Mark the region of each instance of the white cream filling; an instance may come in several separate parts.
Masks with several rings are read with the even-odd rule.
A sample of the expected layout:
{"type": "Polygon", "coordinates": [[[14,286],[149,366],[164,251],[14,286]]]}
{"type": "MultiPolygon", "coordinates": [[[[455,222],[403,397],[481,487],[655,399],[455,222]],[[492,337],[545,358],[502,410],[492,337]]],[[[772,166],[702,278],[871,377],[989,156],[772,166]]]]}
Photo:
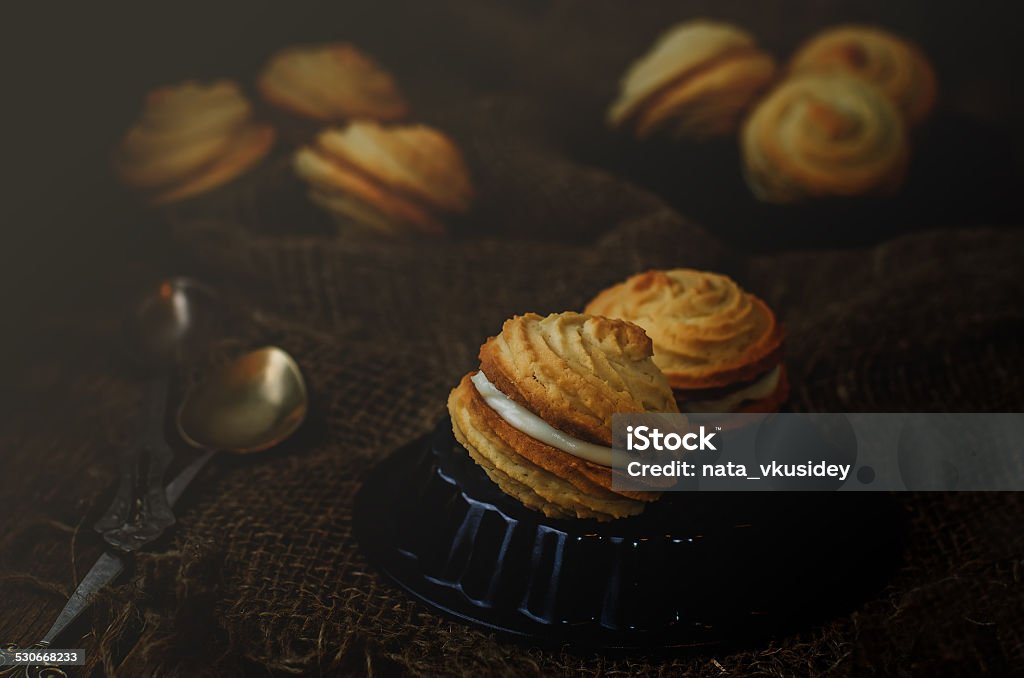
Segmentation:
{"type": "Polygon", "coordinates": [[[716,400],[683,402],[681,408],[684,413],[704,414],[709,413],[727,413],[732,411],[745,401],[750,400],[758,400],[769,397],[777,388],[781,374],[781,364],[769,372],[765,376],[746,387],[716,400]]]}
{"type": "Polygon", "coordinates": [[[471,379],[478,392],[489,407],[497,413],[500,418],[517,430],[541,442],[582,459],[607,467],[612,467],[612,448],[599,445],[577,439],[553,427],[538,416],[504,394],[489,381],[482,371],[478,371],[471,379]]]}

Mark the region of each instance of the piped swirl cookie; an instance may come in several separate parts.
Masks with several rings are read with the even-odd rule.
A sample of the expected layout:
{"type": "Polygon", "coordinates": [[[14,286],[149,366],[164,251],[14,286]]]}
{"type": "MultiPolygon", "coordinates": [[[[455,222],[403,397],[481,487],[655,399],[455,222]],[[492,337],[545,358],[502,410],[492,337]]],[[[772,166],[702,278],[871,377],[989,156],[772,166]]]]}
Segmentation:
{"type": "Polygon", "coordinates": [[[777,69],[773,58],[758,48],[749,33],[729,24],[705,20],[696,20],[677,25],[662,35],[648,54],[631,66],[621,81],[619,98],[613,104],[608,115],[609,125],[618,128],[629,128],[641,140],[665,129],[677,137],[704,137],[729,134],[735,130],[740,116],[753,100],[774,81],[777,69]]]}
{"type": "Polygon", "coordinates": [[[445,134],[424,125],[385,126],[369,121],[359,121],[340,129],[329,129],[320,133],[313,144],[299,149],[293,159],[296,173],[309,184],[311,201],[346,222],[383,233],[394,234],[416,232],[437,235],[445,233],[444,216],[466,212],[470,208],[473,192],[468,172],[459,149],[445,134]]]}
{"type": "Polygon", "coordinates": [[[337,122],[359,119],[390,121],[401,119],[408,114],[408,106],[390,74],[352,45],[345,43],[334,43],[325,45],[299,46],[285,49],[272,57],[258,79],[257,86],[263,97],[272,104],[300,116],[323,122],[337,122]]]}
{"type": "Polygon", "coordinates": [[[689,269],[649,270],[600,292],[585,308],[586,313],[631,321],[643,328],[653,343],[654,361],[666,376],[675,392],[681,411],[696,413],[741,411],[760,412],[777,410],[788,394],[788,385],[782,359],[783,331],[774,314],[763,301],[739,287],[734,281],[723,275],[689,269]]]}
{"type": "Polygon", "coordinates": [[[923,52],[910,41],[878,28],[858,25],[846,25],[830,28],[816,35],[799,48],[790,63],[789,69],[793,74],[812,73],[845,73],[858,76],[877,86],[902,111],[909,125],[916,125],[925,119],[934,106],[937,89],[937,81],[934,70],[923,52]]]}
{"type": "Polygon", "coordinates": [[[755,195],[764,201],[780,203],[798,202],[808,198],[886,194],[898,189],[904,178],[909,153],[904,121],[898,110],[880,90],[863,79],[847,75],[812,75],[796,76],[783,83],[758,104],[744,125],[741,142],[747,181],[755,195]]]}
{"type": "Polygon", "coordinates": [[[275,133],[272,127],[254,120],[252,107],[235,83],[223,80],[208,84],[190,82],[156,89],[147,95],[141,119],[127,132],[113,153],[113,166],[118,179],[128,187],[141,191],[155,204],[169,203],[199,194],[234,179],[264,157],[274,143],[275,133]]]}
{"type": "Polygon", "coordinates": [[[608,520],[641,513],[645,503],[657,499],[657,492],[613,491],[611,461],[612,417],[613,413],[678,412],[670,386],[652,360],[652,343],[640,327],[624,321],[568,312],[542,317],[532,313],[506,320],[500,334],[489,339],[480,349],[480,370],[467,374],[449,396],[448,407],[457,440],[502,490],[528,506],[551,517],[608,520]]]}

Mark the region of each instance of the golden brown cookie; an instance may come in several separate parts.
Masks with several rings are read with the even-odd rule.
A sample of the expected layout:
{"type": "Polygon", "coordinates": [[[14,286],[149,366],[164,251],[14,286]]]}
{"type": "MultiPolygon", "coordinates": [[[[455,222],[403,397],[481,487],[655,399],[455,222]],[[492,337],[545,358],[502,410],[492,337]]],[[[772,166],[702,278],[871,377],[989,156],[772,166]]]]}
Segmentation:
{"type": "Polygon", "coordinates": [[[385,127],[373,122],[353,122],[342,129],[329,129],[320,133],[314,145],[300,148],[293,159],[296,173],[312,186],[311,199],[329,212],[344,217],[348,222],[386,233],[418,232],[437,235],[445,231],[444,216],[466,212],[472,203],[472,190],[468,172],[458,148],[443,133],[423,125],[385,127]]]}
{"type": "Polygon", "coordinates": [[[167,203],[195,195],[225,183],[240,175],[265,156],[273,144],[275,133],[271,126],[252,121],[252,107],[234,82],[218,81],[208,85],[192,82],[158,88],[147,96],[142,117],[124,136],[113,156],[114,170],[121,182],[130,187],[145,192],[153,203],[167,203]]]}
{"type": "Polygon", "coordinates": [[[164,204],[177,201],[204,192],[229,181],[257,162],[269,151],[275,140],[275,131],[270,125],[253,123],[240,130],[221,156],[213,160],[198,174],[170,188],[155,193],[152,198],[152,204],[164,204]]]}
{"type": "MultiPolygon", "coordinates": [[[[608,519],[634,515],[643,511],[643,500],[618,494],[607,488],[611,483],[611,470],[596,466],[529,437],[514,429],[488,407],[470,380],[467,374],[450,395],[448,404],[456,437],[474,459],[503,491],[520,500],[524,505],[541,511],[550,517],[570,517],[608,519]],[[606,483],[594,482],[593,477],[607,476],[606,483]]],[[[641,495],[648,500],[656,499],[656,494],[641,495]]]]}
{"type": "Polygon", "coordinates": [[[273,56],[258,79],[257,87],[264,98],[270,103],[300,116],[324,122],[338,122],[359,119],[390,121],[401,119],[408,114],[408,106],[390,74],[353,46],[346,43],[293,47],[282,51],[273,56]]]}
{"type": "Polygon", "coordinates": [[[607,117],[612,127],[632,129],[638,138],[645,138],[667,128],[675,136],[703,137],[730,134],[735,130],[740,116],[755,98],[772,83],[777,70],[774,58],[758,49],[749,33],[729,24],[705,20],[694,20],[674,26],[660,37],[648,54],[631,66],[622,80],[618,99],[613,104],[607,117]]]}
{"type": "Polygon", "coordinates": [[[789,392],[782,361],[783,331],[774,314],[763,301],[742,289],[727,276],[690,269],[654,270],[636,275],[599,293],[585,308],[586,313],[630,321],[643,328],[653,343],[654,361],[665,375],[684,411],[761,411],[763,407],[777,407],[789,392]]]}
{"type": "Polygon", "coordinates": [[[481,370],[498,389],[542,418],[556,428],[580,439],[610,446],[612,414],[651,411],[660,412],[671,411],[671,391],[665,387],[664,377],[651,359],[652,343],[641,327],[628,322],[567,312],[544,317],[534,314],[516,316],[506,321],[500,334],[489,339],[480,349],[481,370]]]}
{"type": "Polygon", "coordinates": [[[448,404],[456,437],[499,488],[528,506],[553,517],[574,517],[607,520],[640,513],[645,502],[656,500],[658,493],[613,490],[611,467],[557,446],[530,426],[538,426],[604,446],[611,445],[611,414],[618,412],[677,412],[672,391],[651,360],[651,343],[639,327],[622,321],[567,312],[543,317],[533,314],[515,317],[505,322],[500,334],[489,339],[481,349],[481,371],[468,373],[450,394],[448,404]],[[487,400],[496,397],[536,420],[534,425],[511,419],[487,400]],[[492,392],[486,395],[475,381],[482,378],[492,392]]]}
{"type": "Polygon", "coordinates": [[[912,42],[877,27],[857,25],[844,25],[830,28],[817,34],[800,47],[792,59],[789,68],[792,73],[846,73],[863,78],[875,85],[897,105],[910,125],[916,125],[926,118],[934,106],[937,90],[937,81],[934,70],[924,53],[912,42]]]}
{"type": "Polygon", "coordinates": [[[888,194],[897,191],[904,178],[909,152],[904,119],[889,99],[872,84],[854,75],[799,75],[783,83],[760,102],[744,124],[741,141],[747,182],[757,197],[768,202],[789,203],[811,198],[888,194]]]}

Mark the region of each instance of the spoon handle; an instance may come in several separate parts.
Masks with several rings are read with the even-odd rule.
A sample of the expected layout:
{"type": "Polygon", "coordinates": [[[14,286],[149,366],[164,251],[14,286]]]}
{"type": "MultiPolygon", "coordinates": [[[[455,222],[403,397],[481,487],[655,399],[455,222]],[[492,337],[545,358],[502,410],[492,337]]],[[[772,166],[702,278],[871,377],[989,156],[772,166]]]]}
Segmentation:
{"type": "MultiPolygon", "coordinates": [[[[58,616],[53,624],[40,643],[49,646],[94,600],[97,594],[124,570],[124,561],[122,556],[112,552],[105,552],[96,562],[81,581],[58,616]]],[[[203,453],[182,470],[165,488],[167,502],[173,506],[202,469],[215,456],[215,451],[210,450],[203,453]]]]}
{"type": "Polygon", "coordinates": [[[194,460],[177,475],[167,486],[165,491],[168,503],[173,506],[202,469],[216,454],[217,450],[205,450],[202,454],[194,460]]]}
{"type": "Polygon", "coordinates": [[[133,551],[156,539],[170,526],[174,524],[174,516],[166,497],[163,485],[163,478],[173,458],[173,452],[166,440],[165,421],[170,384],[170,377],[160,377],[149,381],[146,394],[146,425],[136,450],[127,450],[121,456],[121,479],[117,494],[106,514],[96,523],[96,529],[101,532],[108,543],[123,551],[133,551]],[[140,476],[144,476],[145,486],[140,496],[136,494],[136,486],[140,484],[140,476]],[[137,514],[133,515],[137,496],[139,501],[137,514]]]}

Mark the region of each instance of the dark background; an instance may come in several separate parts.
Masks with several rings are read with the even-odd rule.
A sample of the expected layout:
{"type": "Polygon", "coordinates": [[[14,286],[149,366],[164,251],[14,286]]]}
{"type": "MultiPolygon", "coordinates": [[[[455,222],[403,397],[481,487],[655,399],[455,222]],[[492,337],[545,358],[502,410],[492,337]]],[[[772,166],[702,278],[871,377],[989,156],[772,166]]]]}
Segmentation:
{"type": "MultiPolygon", "coordinates": [[[[509,91],[540,93],[549,104],[549,130],[580,159],[609,167],[665,193],[686,215],[751,247],[855,245],[877,238],[879,215],[906,228],[972,223],[1020,223],[1023,134],[1020,112],[1024,99],[1020,4],[1007,2],[814,2],[809,0],[749,2],[735,1],[668,3],[462,2],[208,3],[35,3],[7,9],[5,20],[6,196],[0,249],[6,257],[4,293],[12,316],[80,301],[102,278],[110,258],[135,257],[152,230],[110,183],[105,158],[137,111],[144,90],[188,78],[237,77],[248,84],[272,50],[289,43],[350,38],[394,71],[421,119],[462,99],[509,91]],[[934,61],[942,89],[939,110],[920,140],[906,196],[876,212],[872,207],[780,210],[756,205],[740,185],[734,143],[637,149],[605,133],[600,121],[621,73],[672,20],[703,15],[736,21],[782,58],[814,30],[840,19],[878,23],[916,39],[934,61]]],[[[22,336],[23,324],[11,323],[7,332],[22,336]]]]}
{"type": "MultiPolygon", "coordinates": [[[[411,100],[416,118],[442,126],[470,102],[489,100],[491,135],[502,136],[505,111],[529,102],[543,146],[633,179],[663,195],[681,213],[720,235],[737,252],[861,246],[906,231],[945,226],[1021,225],[1020,187],[1024,169],[1021,9],[1012,3],[744,1],[658,2],[365,2],[356,3],[50,4],[5,9],[5,186],[0,237],[6,319],[0,368],[42,364],[70,341],[84,341],[78,352],[88,358],[118,334],[112,324],[66,334],[66,326],[95,308],[128,309],[112,300],[137,295],[141,270],[153,280],[184,265],[166,239],[161,215],[141,209],[110,182],[107,153],[136,115],[146,89],[191,78],[235,77],[248,86],[265,59],[279,46],[328,39],[350,39],[390,69],[411,100]],[[754,203],[740,181],[735,142],[639,146],[605,131],[602,118],[622,72],[672,22],[701,15],[730,20],[747,28],[783,60],[800,41],[831,23],[856,20],[884,25],[919,41],[934,62],[941,83],[940,104],[931,122],[915,136],[915,164],[904,195],[887,201],[777,209],[754,203]]],[[[983,288],[973,300],[975,261],[987,262],[1004,274],[1017,256],[995,257],[980,245],[1003,241],[983,232],[975,243],[962,234],[948,247],[933,242],[926,253],[898,244],[868,268],[863,257],[830,257],[828,262],[857,262],[858,272],[846,281],[840,264],[813,277],[835,284],[828,290],[781,289],[822,314],[792,332],[801,338],[807,388],[834,392],[856,374],[871,382],[853,396],[864,408],[884,408],[891,400],[869,400],[873,394],[898,394],[903,404],[945,403],[947,381],[977,383],[985,403],[1019,403],[1014,356],[1019,343],[1019,317],[1003,308],[1003,287],[983,288]],[[916,343],[891,340],[941,315],[948,297],[957,309],[981,309],[984,322],[954,317],[967,331],[914,332],[916,343]],[[885,352],[869,361],[834,338],[847,334],[885,352]],[[874,301],[887,287],[905,293],[876,314],[874,301]],[[839,350],[816,350],[810,339],[828,331],[839,350]],[[854,297],[850,305],[826,308],[816,299],[842,294],[854,297]],[[979,258],[950,256],[960,242],[979,258]],[[917,296],[925,289],[934,294],[923,314],[917,296]],[[984,379],[999,367],[1001,391],[984,379]],[[859,283],[878,290],[857,297],[859,283]]],[[[1012,498],[956,496],[947,505],[924,504],[921,533],[929,570],[907,570],[903,584],[930,582],[932,606],[902,620],[903,632],[927,625],[935,610],[1011,607],[1016,599],[991,592],[1004,580],[981,568],[966,585],[942,574],[951,560],[960,574],[974,561],[1009,567],[996,545],[1019,560],[1019,550],[1006,538],[1020,523],[1012,498]],[[968,547],[947,554],[948,541],[968,547]]],[[[15,460],[75,459],[70,468],[102,472],[106,441],[93,422],[65,423],[93,409],[54,411],[43,405],[27,426],[68,435],[25,436],[34,446],[13,445],[15,460]]],[[[67,477],[48,487],[29,481],[12,516],[37,512],[82,521],[95,487],[110,487],[107,476],[67,477]]],[[[318,368],[320,397],[342,397],[353,384],[371,389],[365,372],[344,362],[349,353],[320,336],[302,356],[318,368]]],[[[321,489],[340,506],[357,475],[334,462],[335,449],[307,450],[308,475],[291,474],[295,487],[321,489]]],[[[452,381],[444,373],[434,385],[410,351],[385,354],[380,363],[398,374],[407,358],[417,380],[387,378],[366,402],[387,408],[394,384],[437,387],[421,399],[435,407],[452,381]]],[[[130,405],[129,388],[115,388],[114,358],[82,368],[96,380],[69,392],[68,403],[101,400],[110,411],[130,405]]],[[[236,496],[272,496],[286,474],[270,459],[233,476],[236,496]]],[[[179,537],[216,535],[254,510],[216,503],[179,537]]],[[[794,268],[832,267],[797,253],[750,265],[762,290],[794,268]]],[[[971,641],[985,660],[998,654],[998,636],[1020,626],[979,626],[968,620],[971,641]]],[[[396,253],[379,267],[393,277],[424,270],[418,259],[396,253]]],[[[35,568],[36,552],[57,553],[51,539],[25,537],[21,561],[35,568]]],[[[863,648],[885,646],[893,632],[887,608],[876,611],[872,628],[884,642],[866,639],[863,648]]],[[[472,347],[505,316],[500,304],[488,304],[496,317],[459,336],[472,347]]],[[[898,656],[936,659],[935,646],[895,636],[890,641],[910,649],[898,656]]],[[[320,264],[333,271],[359,262],[342,248],[326,248],[320,264]]],[[[63,597],[55,595],[21,626],[42,629],[63,597]]],[[[542,213],[595,215],[599,210],[557,209],[541,200],[514,214],[542,213]]],[[[477,163],[491,159],[482,139],[458,139],[477,163]]],[[[304,321],[313,295],[298,286],[279,291],[285,300],[293,292],[304,321]]],[[[33,378],[56,390],[65,387],[56,368],[51,376],[36,369],[33,378]]],[[[569,232],[538,233],[524,222],[518,236],[570,239],[569,232]]],[[[581,196],[556,186],[535,193],[561,200],[581,196]]],[[[346,521],[323,516],[333,539],[346,521]]],[[[474,224],[487,236],[485,200],[474,224]]],[[[302,520],[307,506],[297,502],[287,520],[302,520]]],[[[367,309],[339,294],[339,309],[367,309]]],[[[225,601],[252,602],[229,586],[225,601]]],[[[378,364],[353,350],[355,366],[378,364]]],[[[508,139],[524,134],[521,114],[508,139]]],[[[814,402],[818,408],[843,406],[834,399],[814,402]]],[[[368,331],[392,326],[371,317],[368,331]]],[[[433,291],[445,270],[422,284],[433,291]]],[[[61,552],[49,569],[65,568],[61,552]]],[[[590,185],[623,187],[595,179],[590,185]]]]}

